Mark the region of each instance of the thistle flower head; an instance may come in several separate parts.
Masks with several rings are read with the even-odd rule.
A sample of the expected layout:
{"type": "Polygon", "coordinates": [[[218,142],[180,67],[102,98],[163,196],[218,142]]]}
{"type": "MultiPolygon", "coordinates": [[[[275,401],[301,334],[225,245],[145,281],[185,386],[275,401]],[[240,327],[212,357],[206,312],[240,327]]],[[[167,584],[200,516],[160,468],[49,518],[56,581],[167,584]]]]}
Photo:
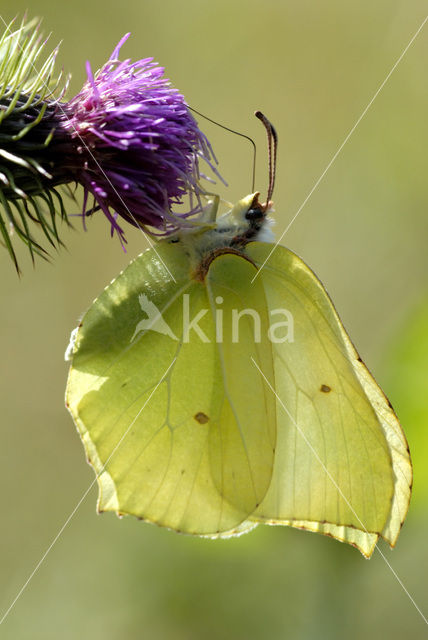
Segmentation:
{"type": "Polygon", "coordinates": [[[0,41],[0,237],[18,266],[11,238],[11,231],[27,244],[34,259],[34,254],[47,255],[30,228],[33,222],[38,223],[49,242],[55,246],[61,243],[56,226],[58,214],[68,220],[58,187],[75,183],[84,187],[83,218],[101,209],[110,221],[112,234],[116,231],[123,244],[126,238],[118,218],[155,235],[165,235],[188,223],[187,218],[202,211],[204,191],[200,184],[199,162],[202,158],[211,168],[213,157],[208,141],[199,129],[182,96],[164,76],[164,70],[150,58],[137,61],[119,60],[120,48],[128,36],[122,39],[105,65],[94,75],[87,63],[87,80],[80,93],[67,102],[62,101],[68,82],[60,90],[62,74],[54,80],[54,67],[58,47],[41,63],[45,46],[38,25],[24,22],[13,32],[10,24],[0,41]]]}
{"type": "Polygon", "coordinates": [[[97,204],[106,214],[115,230],[123,237],[123,232],[117,221],[117,214],[133,225],[147,229],[152,226],[165,234],[178,227],[180,220],[201,210],[199,196],[204,192],[199,185],[199,158],[204,158],[210,163],[209,145],[199,129],[182,96],[164,76],[164,70],[149,58],[133,62],[129,60],[119,61],[119,50],[129,34],[121,40],[108,61],[94,76],[87,64],[88,79],[81,92],[63,106],[67,119],[63,125],[75,145],[75,153],[65,161],[78,182],[84,185],[86,192],[92,194],[97,204]],[[179,216],[173,213],[173,207],[181,204],[189,193],[194,197],[187,211],[179,216]]]}

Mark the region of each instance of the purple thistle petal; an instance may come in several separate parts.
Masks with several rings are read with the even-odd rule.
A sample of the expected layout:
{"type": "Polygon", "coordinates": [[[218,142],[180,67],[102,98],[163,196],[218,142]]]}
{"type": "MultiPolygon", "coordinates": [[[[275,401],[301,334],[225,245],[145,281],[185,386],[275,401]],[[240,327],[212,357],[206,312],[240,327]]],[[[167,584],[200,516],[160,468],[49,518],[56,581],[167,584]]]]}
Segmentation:
{"type": "Polygon", "coordinates": [[[123,45],[129,38],[131,34],[129,31],[128,33],[123,36],[115,48],[110,57],[110,60],[116,60],[118,59],[120,50],[123,45]]]}

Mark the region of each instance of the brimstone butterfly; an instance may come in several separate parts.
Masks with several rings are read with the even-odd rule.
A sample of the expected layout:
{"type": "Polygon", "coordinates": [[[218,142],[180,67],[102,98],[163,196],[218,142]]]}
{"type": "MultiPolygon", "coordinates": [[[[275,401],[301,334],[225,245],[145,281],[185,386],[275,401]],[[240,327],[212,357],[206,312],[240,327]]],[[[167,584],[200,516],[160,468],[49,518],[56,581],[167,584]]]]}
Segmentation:
{"type": "Polygon", "coordinates": [[[88,459],[97,474],[99,489],[98,510],[131,515],[188,534],[214,537],[240,534],[262,523],[287,525],[322,533],[356,546],[365,556],[370,556],[380,535],[394,546],[409,505],[412,470],[407,442],[392,407],[366,368],[349,339],[322,284],[302,260],[283,246],[273,247],[267,212],[253,193],[215,221],[218,203],[215,199],[205,221],[161,241],[134,260],[95,300],[75,333],[69,350],[72,360],[67,389],[67,404],[81,435],[88,459]]]}

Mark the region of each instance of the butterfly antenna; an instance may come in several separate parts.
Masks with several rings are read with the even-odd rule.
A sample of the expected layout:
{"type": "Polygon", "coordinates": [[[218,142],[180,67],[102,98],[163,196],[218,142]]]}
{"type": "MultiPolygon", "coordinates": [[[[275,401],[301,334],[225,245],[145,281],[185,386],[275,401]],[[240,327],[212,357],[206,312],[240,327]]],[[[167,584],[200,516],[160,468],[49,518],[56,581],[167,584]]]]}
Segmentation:
{"type": "Polygon", "coordinates": [[[187,105],[190,110],[195,113],[202,117],[208,121],[228,131],[244,138],[248,140],[251,144],[253,148],[253,158],[252,181],[252,185],[251,192],[253,193],[255,189],[255,184],[256,162],[256,145],[253,139],[247,135],[230,128],[212,119],[188,105],[187,105]]]}
{"type": "Polygon", "coordinates": [[[254,115],[262,122],[265,127],[267,133],[268,143],[269,171],[269,177],[268,190],[266,202],[266,208],[268,207],[272,197],[275,183],[277,158],[278,138],[275,128],[262,112],[256,111],[254,115]]]}

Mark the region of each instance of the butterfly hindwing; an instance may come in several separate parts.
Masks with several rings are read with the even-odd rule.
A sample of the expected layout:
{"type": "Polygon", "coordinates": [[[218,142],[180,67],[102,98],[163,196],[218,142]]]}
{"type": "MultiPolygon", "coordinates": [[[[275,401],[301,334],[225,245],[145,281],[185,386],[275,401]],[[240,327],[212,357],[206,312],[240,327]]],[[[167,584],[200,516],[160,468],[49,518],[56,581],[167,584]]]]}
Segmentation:
{"type": "MultiPolygon", "coordinates": [[[[248,355],[241,343],[232,344],[231,309],[253,302],[240,290],[242,282],[249,282],[255,270],[244,258],[233,256],[232,273],[226,257],[219,257],[213,264],[206,282],[192,279],[187,258],[175,245],[162,244],[139,257],[101,294],[84,317],[77,335],[68,385],[67,402],[81,434],[89,460],[97,473],[100,491],[99,510],[130,514],[183,532],[204,535],[228,535],[232,530],[254,527],[254,522],[239,527],[263,499],[271,480],[275,441],[275,404],[255,372],[247,368],[248,355]],[[221,295],[225,340],[221,345],[218,340],[218,319],[216,301],[221,295]],[[153,317],[153,329],[147,328],[147,314],[153,314],[153,304],[160,311],[162,322],[153,317]],[[196,327],[187,332],[182,321],[187,313],[190,321],[201,315],[196,327]],[[167,268],[175,276],[175,283],[168,274],[167,268]]],[[[263,344],[259,346],[261,365],[272,371],[272,361],[263,344]]],[[[245,317],[240,323],[243,337],[248,338],[252,326],[245,317]]],[[[260,285],[251,289],[254,300],[263,289],[260,285]]],[[[266,316],[262,315],[262,333],[266,334],[266,316]]]]}

